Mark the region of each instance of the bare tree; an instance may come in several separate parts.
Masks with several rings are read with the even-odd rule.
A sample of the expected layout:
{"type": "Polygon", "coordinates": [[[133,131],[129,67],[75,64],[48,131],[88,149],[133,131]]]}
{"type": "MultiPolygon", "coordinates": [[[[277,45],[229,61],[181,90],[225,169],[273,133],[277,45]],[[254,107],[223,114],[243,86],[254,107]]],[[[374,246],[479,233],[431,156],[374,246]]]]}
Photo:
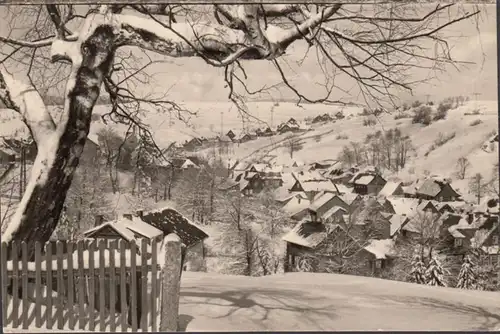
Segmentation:
{"type": "Polygon", "coordinates": [[[244,82],[246,73],[239,60],[264,59],[272,62],[286,87],[294,92],[302,102],[344,103],[330,99],[335,87],[333,76],[339,72],[355,82],[364,97],[377,103],[392,102],[397,98],[396,89],[410,90],[416,82],[409,74],[413,68],[443,69],[446,64],[457,64],[450,56],[448,45],[441,31],[454,23],[475,17],[480,12],[476,10],[444,18],[454,4],[438,5],[421,16],[421,7],[403,4],[374,5],[372,15],[361,14],[360,8],[340,5],[257,5],[253,4],[201,6],[149,5],[106,5],[77,10],[71,5],[48,5],[36,9],[46,18],[42,36],[38,37],[33,33],[39,26],[35,19],[30,34],[19,36],[1,36],[0,40],[11,47],[7,58],[16,59],[13,55],[21,50],[29,50],[18,61],[23,61],[31,77],[31,63],[38,58],[37,52],[44,52],[56,66],[62,67],[61,63],[71,63],[65,70],[66,76],[55,76],[67,80],[64,96],[65,103],[59,123],[53,119],[36,88],[37,82],[14,77],[3,67],[0,73],[0,98],[5,105],[19,113],[40,148],[27,189],[16,214],[4,228],[2,235],[4,242],[14,239],[46,241],[54,231],[89,131],[93,108],[103,86],[109,95],[112,103],[111,113],[119,120],[143,127],[140,120],[141,102],[164,107],[181,116],[183,109],[169,99],[136,96],[128,85],[131,74],[125,61],[117,65],[121,47],[132,46],[146,54],[145,50],[169,57],[201,57],[209,66],[225,67],[225,80],[230,91],[229,98],[244,111],[236,89],[242,87],[251,94],[244,82]],[[316,49],[320,66],[325,76],[326,97],[317,100],[306,97],[291,84],[279,61],[290,46],[300,40],[304,40],[316,49]],[[430,55],[418,44],[422,40],[432,40],[436,45],[434,54],[430,55]],[[80,27],[77,32],[70,31],[73,26],[80,27]],[[385,16],[389,9],[392,15],[385,16]]]}
{"type": "Polygon", "coordinates": [[[469,184],[469,188],[472,193],[476,196],[478,206],[480,203],[482,198],[484,197],[487,190],[488,184],[484,179],[484,178],[481,173],[477,173],[470,179],[469,184]]]}
{"type": "Polygon", "coordinates": [[[470,164],[469,160],[465,157],[460,157],[457,161],[456,167],[457,169],[457,175],[459,179],[465,179],[465,176],[467,171],[470,166],[470,164]]]}

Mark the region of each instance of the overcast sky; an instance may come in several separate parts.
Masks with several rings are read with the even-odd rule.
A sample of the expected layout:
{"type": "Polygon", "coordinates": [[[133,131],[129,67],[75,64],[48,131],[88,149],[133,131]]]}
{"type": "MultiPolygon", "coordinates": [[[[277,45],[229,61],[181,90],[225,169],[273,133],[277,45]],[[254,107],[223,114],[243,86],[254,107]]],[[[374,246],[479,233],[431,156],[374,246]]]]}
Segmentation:
{"type": "MultiPolygon", "coordinates": [[[[497,56],[496,17],[495,5],[489,5],[479,24],[479,34],[474,20],[460,22],[447,30],[447,34],[454,37],[450,39],[454,59],[476,63],[458,71],[450,67],[448,71],[440,75],[440,81],[436,81],[432,84],[421,85],[415,88],[415,98],[425,99],[428,94],[435,100],[454,95],[470,95],[474,92],[481,93],[479,99],[492,100],[497,100],[497,56]]],[[[159,56],[157,59],[167,59],[164,63],[156,64],[149,68],[149,72],[154,74],[154,80],[151,86],[135,88],[150,91],[164,91],[168,90],[169,98],[178,101],[227,101],[228,89],[224,87],[223,70],[207,66],[205,62],[196,58],[168,59],[159,56]]],[[[295,72],[287,70],[294,84],[306,96],[319,97],[322,92],[320,87],[315,83],[322,80],[322,73],[314,58],[309,56],[299,68],[294,61],[303,56],[298,51],[305,46],[298,43],[284,59],[291,64],[295,72]]],[[[249,77],[247,81],[250,86],[256,89],[264,85],[271,85],[280,82],[280,76],[269,61],[247,61],[244,65],[249,77]]],[[[285,98],[293,98],[294,94],[284,87],[276,96],[280,95],[285,98]]],[[[0,31],[8,33],[9,29],[5,19],[0,21],[0,31]]],[[[338,91],[336,98],[344,97],[338,91]]],[[[417,73],[419,77],[427,73],[417,73]]]]}

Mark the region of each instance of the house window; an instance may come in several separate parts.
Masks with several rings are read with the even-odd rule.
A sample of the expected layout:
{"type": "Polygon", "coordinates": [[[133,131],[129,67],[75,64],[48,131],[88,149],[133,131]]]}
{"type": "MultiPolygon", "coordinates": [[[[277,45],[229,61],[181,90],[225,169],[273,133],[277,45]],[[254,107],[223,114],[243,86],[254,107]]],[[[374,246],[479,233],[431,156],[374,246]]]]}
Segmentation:
{"type": "Polygon", "coordinates": [[[381,269],[382,267],[382,261],[380,260],[376,260],[375,263],[375,268],[377,269],[381,269]]]}
{"type": "Polygon", "coordinates": [[[499,236],[496,235],[492,237],[492,241],[493,245],[499,245],[499,236]]]}
{"type": "Polygon", "coordinates": [[[456,240],[455,238],[454,244],[455,242],[455,247],[461,247],[463,244],[463,240],[461,238],[457,238],[456,240]]]}
{"type": "Polygon", "coordinates": [[[437,199],[441,202],[443,202],[443,196],[439,196],[439,199],[437,199]]]}

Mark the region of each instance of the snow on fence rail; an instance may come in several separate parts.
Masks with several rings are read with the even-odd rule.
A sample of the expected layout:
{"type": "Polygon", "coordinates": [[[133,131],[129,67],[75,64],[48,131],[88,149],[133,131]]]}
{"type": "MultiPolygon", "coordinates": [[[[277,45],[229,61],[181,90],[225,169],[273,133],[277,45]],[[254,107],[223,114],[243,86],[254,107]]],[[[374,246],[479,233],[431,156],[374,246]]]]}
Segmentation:
{"type": "MultiPolygon", "coordinates": [[[[28,243],[15,241],[10,244],[1,243],[1,285],[3,326],[27,329],[33,327],[51,329],[55,327],[59,329],[102,331],[158,331],[160,322],[160,296],[160,292],[171,289],[178,291],[177,284],[168,283],[173,287],[163,287],[162,280],[166,273],[175,272],[180,282],[181,258],[168,261],[162,258],[158,259],[159,244],[155,239],[150,245],[147,239],[143,239],[138,242],[95,240],[89,244],[82,241],[64,243],[57,241],[54,253],[52,247],[45,247],[40,242],[35,243],[35,261],[28,261],[28,243]]],[[[178,305],[167,306],[168,312],[178,312],[178,305]]],[[[172,246],[181,249],[180,241],[172,246]]],[[[168,316],[177,319],[178,314],[168,316]]]]}

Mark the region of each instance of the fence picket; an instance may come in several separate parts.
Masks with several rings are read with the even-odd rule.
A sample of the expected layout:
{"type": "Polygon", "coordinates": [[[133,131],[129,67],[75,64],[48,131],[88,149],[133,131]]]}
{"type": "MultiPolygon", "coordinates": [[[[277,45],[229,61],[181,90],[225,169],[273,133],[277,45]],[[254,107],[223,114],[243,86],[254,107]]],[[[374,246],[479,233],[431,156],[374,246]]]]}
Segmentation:
{"type": "Polygon", "coordinates": [[[157,278],[158,273],[157,268],[157,246],[158,248],[157,240],[153,240],[151,248],[152,248],[151,261],[151,278],[152,276],[151,289],[151,331],[156,332],[157,330],[157,320],[156,322],[157,316],[156,307],[158,298],[157,297],[158,291],[157,293],[158,276],[157,278]]]}
{"type": "Polygon", "coordinates": [[[35,327],[42,327],[42,316],[41,312],[42,296],[43,289],[42,288],[42,270],[41,266],[42,260],[42,245],[38,240],[35,244],[35,311],[34,309],[35,315],[35,327]]]}
{"type": "Polygon", "coordinates": [[[7,282],[9,281],[7,275],[3,274],[7,271],[7,244],[2,242],[1,246],[1,250],[0,254],[1,258],[1,268],[2,272],[1,279],[1,285],[2,307],[2,323],[4,326],[8,324],[7,320],[8,304],[9,304],[7,288],[9,283],[7,282]]]}
{"type": "Polygon", "coordinates": [[[56,243],[56,270],[57,290],[56,307],[56,311],[57,327],[60,331],[64,326],[64,298],[65,292],[64,294],[65,289],[64,285],[63,268],[63,246],[62,242],[58,240],[56,243]]]}
{"type": "Polygon", "coordinates": [[[49,243],[45,243],[45,247],[46,275],[46,296],[45,296],[47,304],[46,311],[46,323],[48,329],[52,329],[52,323],[53,325],[52,318],[52,289],[53,285],[52,270],[52,248],[49,243]]]}
{"type": "Polygon", "coordinates": [[[89,266],[88,289],[88,296],[89,300],[88,307],[88,318],[89,330],[95,331],[95,271],[94,258],[96,250],[96,243],[92,241],[89,245],[88,254],[89,252],[89,266]]]}
{"type": "Polygon", "coordinates": [[[17,328],[19,325],[19,266],[19,259],[18,244],[15,240],[12,244],[12,263],[13,267],[12,284],[12,292],[13,296],[12,301],[12,318],[13,328],[17,328]]]}
{"type": "Polygon", "coordinates": [[[109,309],[110,313],[109,317],[110,321],[110,331],[115,333],[116,329],[115,311],[116,309],[116,282],[115,261],[115,257],[116,241],[110,242],[109,253],[110,260],[109,265],[111,273],[109,281],[110,301],[110,305],[109,309]]]}
{"type": "Polygon", "coordinates": [[[74,247],[73,249],[74,243],[69,241],[67,244],[67,288],[68,296],[67,294],[68,306],[67,310],[68,312],[68,325],[71,330],[74,330],[75,324],[75,320],[74,311],[75,303],[74,296],[75,290],[73,264],[73,253],[74,247]]]}
{"type": "Polygon", "coordinates": [[[22,279],[22,329],[28,329],[29,325],[29,313],[28,315],[29,310],[28,289],[28,249],[27,244],[24,240],[21,244],[22,268],[21,281],[22,279]]]}
{"type": "Polygon", "coordinates": [[[148,240],[145,238],[141,238],[141,278],[140,282],[141,290],[141,319],[140,317],[142,331],[145,332],[148,330],[148,301],[147,297],[148,277],[147,265],[148,247],[148,240]]]}
{"type": "Polygon", "coordinates": [[[77,327],[82,330],[117,331],[147,331],[151,327],[152,331],[157,331],[159,326],[157,315],[159,308],[160,287],[157,249],[159,241],[143,239],[139,242],[134,241],[116,240],[108,243],[103,240],[68,242],[64,243],[60,241],[43,243],[37,242],[32,245],[26,242],[14,241],[9,245],[1,243],[1,286],[3,310],[2,318],[4,326],[8,324],[15,328],[29,329],[31,320],[37,328],[64,330],[68,326],[72,331],[77,327]],[[28,250],[33,245],[35,249],[34,259],[28,262],[28,250]],[[12,261],[8,261],[8,250],[12,253],[12,261]],[[42,315],[42,305],[46,313],[42,315]],[[30,308],[32,301],[34,308],[30,308]],[[119,259],[115,258],[118,252],[119,259]]]}
{"type": "Polygon", "coordinates": [[[83,330],[85,327],[85,296],[86,280],[84,276],[84,240],[79,240],[77,244],[77,251],[78,273],[78,287],[77,285],[78,293],[78,317],[79,329],[83,330]]]}
{"type": "Polygon", "coordinates": [[[99,329],[101,332],[105,331],[105,316],[106,304],[105,299],[107,292],[105,285],[105,260],[106,240],[100,240],[99,243],[99,291],[99,329]]]}
{"type": "Polygon", "coordinates": [[[137,246],[135,240],[132,240],[130,244],[131,262],[131,268],[130,273],[131,281],[130,286],[131,302],[129,306],[130,315],[131,319],[132,331],[136,333],[138,329],[137,314],[138,303],[137,300],[137,267],[136,263],[137,253],[137,246]]]}
{"type": "Polygon", "coordinates": [[[127,282],[126,265],[126,253],[125,243],[124,239],[119,241],[120,263],[120,304],[121,316],[120,314],[121,330],[122,332],[126,332],[128,327],[127,319],[128,309],[129,305],[127,305],[127,301],[126,286],[127,282]]]}

